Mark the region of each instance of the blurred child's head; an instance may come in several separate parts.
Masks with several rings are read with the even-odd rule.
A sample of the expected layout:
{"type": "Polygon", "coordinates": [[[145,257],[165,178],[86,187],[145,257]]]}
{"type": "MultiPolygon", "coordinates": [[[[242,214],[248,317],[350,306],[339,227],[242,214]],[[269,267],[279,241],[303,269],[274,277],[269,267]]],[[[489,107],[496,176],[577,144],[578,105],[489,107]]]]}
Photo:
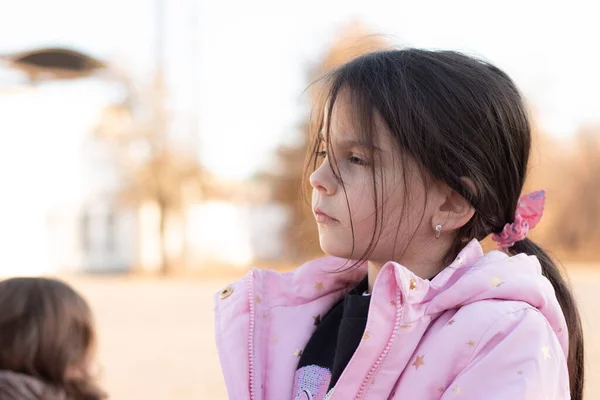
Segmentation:
{"type": "Polygon", "coordinates": [[[96,386],[90,372],[95,344],[95,334],[91,310],[85,300],[68,285],[58,280],[41,278],[12,278],[0,282],[0,370],[7,370],[35,377],[49,384],[64,390],[70,398],[85,399],[102,399],[102,393],[96,386]]]}
{"type": "Polygon", "coordinates": [[[407,264],[429,261],[438,265],[455,257],[464,244],[474,238],[481,240],[491,233],[501,231],[506,224],[512,222],[525,177],[530,147],[530,127],[521,95],[510,78],[492,64],[455,52],[408,49],[372,53],[349,62],[325,77],[325,95],[314,120],[315,132],[310,165],[313,205],[318,218],[321,247],[326,253],[344,258],[386,262],[392,259],[407,264]],[[435,238],[436,225],[441,225],[440,239],[435,238]],[[320,212],[333,218],[319,217],[320,212]]]}

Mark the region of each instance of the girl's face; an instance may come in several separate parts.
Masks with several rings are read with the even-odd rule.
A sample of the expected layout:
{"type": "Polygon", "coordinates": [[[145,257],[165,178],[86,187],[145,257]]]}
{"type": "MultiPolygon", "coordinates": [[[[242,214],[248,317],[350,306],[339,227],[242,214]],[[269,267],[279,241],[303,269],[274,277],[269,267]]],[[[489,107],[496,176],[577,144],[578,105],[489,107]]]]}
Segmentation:
{"type": "Polygon", "coordinates": [[[381,122],[376,121],[374,144],[372,151],[357,132],[357,124],[352,121],[352,109],[340,98],[333,107],[329,136],[324,138],[318,155],[322,162],[310,177],[313,212],[318,226],[320,245],[323,251],[330,255],[348,259],[359,259],[364,255],[373,240],[375,244],[369,262],[384,263],[392,260],[405,263],[424,250],[434,237],[431,221],[434,213],[434,202],[426,205],[426,199],[430,199],[416,161],[400,151],[394,140],[381,122]],[[339,172],[340,182],[332,171],[332,164],[339,172]],[[327,143],[334,155],[327,154],[327,143]]]}

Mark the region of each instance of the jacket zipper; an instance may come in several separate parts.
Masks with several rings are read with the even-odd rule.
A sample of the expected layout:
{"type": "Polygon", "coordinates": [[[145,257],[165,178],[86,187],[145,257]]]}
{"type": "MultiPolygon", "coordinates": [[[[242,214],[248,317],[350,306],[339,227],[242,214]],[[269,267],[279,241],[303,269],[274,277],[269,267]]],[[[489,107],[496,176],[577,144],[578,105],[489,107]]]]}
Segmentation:
{"type": "Polygon", "coordinates": [[[401,302],[400,290],[397,290],[396,297],[396,314],[394,323],[394,327],[391,335],[386,344],[385,348],[376,361],[372,366],[369,371],[369,372],[363,381],[357,394],[354,400],[359,400],[365,397],[367,387],[371,381],[388,354],[395,339],[397,335],[399,329],[401,317],[402,307],[400,306],[401,302]]]}
{"type": "Polygon", "coordinates": [[[248,336],[248,350],[249,372],[249,388],[250,396],[249,400],[255,399],[254,368],[254,338],[255,316],[254,293],[254,288],[253,281],[254,275],[252,271],[247,282],[248,288],[248,295],[250,316],[248,336]]]}

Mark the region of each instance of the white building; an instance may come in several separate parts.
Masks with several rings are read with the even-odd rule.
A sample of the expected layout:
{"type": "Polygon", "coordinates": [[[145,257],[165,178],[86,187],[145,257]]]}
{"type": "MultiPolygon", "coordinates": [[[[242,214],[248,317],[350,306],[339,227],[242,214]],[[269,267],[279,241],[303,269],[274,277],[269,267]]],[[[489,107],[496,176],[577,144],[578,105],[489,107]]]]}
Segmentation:
{"type": "MultiPolygon", "coordinates": [[[[139,209],[128,208],[118,202],[115,194],[122,178],[112,166],[110,151],[97,142],[90,140],[90,133],[103,105],[107,104],[111,94],[102,83],[87,80],[64,84],[47,84],[34,88],[23,87],[0,91],[0,130],[2,137],[0,148],[0,181],[2,189],[0,200],[0,276],[78,271],[94,272],[129,271],[138,268],[153,270],[160,266],[160,243],[158,235],[158,209],[149,204],[139,209]]],[[[190,206],[184,213],[185,221],[173,221],[169,224],[167,246],[171,254],[178,254],[185,247],[185,264],[200,268],[208,264],[247,267],[257,258],[272,259],[281,256],[283,245],[281,231],[287,217],[286,211],[273,205],[257,204],[239,199],[233,202],[216,201],[190,206]]]]}
{"type": "Polygon", "coordinates": [[[3,184],[3,194],[0,205],[5,217],[0,227],[0,245],[3,255],[0,265],[0,275],[35,274],[58,271],[86,270],[127,269],[135,262],[137,250],[135,242],[136,218],[134,210],[116,210],[106,196],[115,178],[97,164],[101,149],[87,147],[90,128],[102,103],[106,101],[107,94],[96,82],[82,82],[57,85],[50,84],[33,88],[23,87],[0,91],[0,130],[3,134],[3,142],[0,146],[0,180],[3,184]]]}

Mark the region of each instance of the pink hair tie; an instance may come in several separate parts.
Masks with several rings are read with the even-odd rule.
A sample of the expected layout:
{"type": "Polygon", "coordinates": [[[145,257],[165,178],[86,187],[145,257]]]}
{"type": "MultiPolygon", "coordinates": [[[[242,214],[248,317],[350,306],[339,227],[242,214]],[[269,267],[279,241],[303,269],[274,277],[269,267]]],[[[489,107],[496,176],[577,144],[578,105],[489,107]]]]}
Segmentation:
{"type": "Polygon", "coordinates": [[[515,221],[511,224],[506,224],[501,233],[492,235],[492,238],[497,244],[500,249],[506,249],[512,247],[515,243],[524,239],[529,231],[533,229],[539,222],[543,214],[546,196],[544,189],[522,196],[519,200],[517,209],[515,215],[515,221]]]}

